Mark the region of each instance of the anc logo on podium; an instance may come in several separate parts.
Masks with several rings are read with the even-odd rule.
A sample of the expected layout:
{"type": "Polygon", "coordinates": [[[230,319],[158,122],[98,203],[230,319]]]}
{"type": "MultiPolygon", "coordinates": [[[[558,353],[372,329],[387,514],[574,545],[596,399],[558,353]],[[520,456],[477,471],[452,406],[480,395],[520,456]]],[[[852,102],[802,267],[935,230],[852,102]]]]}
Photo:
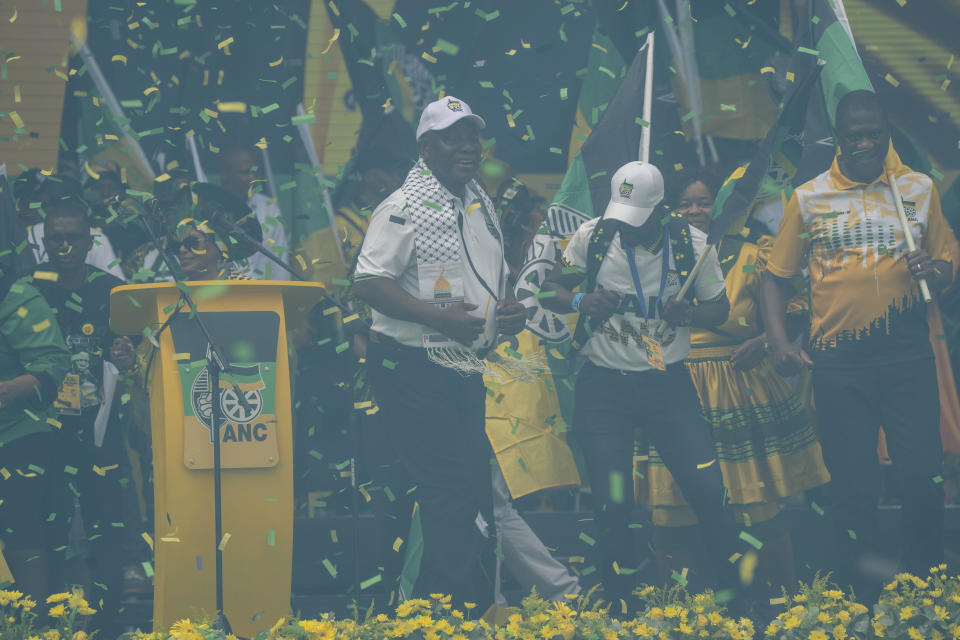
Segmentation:
{"type": "MultiPolygon", "coordinates": [[[[276,349],[279,336],[279,317],[274,312],[220,312],[200,314],[226,357],[230,360],[230,371],[220,373],[219,388],[216,394],[221,410],[220,435],[222,468],[259,468],[275,466],[278,462],[277,423],[275,412],[276,349]]],[[[176,352],[184,359],[177,361],[182,392],[183,421],[184,463],[190,469],[212,469],[213,439],[212,417],[213,397],[206,357],[206,341],[195,326],[179,319],[171,327],[176,352]]]]}

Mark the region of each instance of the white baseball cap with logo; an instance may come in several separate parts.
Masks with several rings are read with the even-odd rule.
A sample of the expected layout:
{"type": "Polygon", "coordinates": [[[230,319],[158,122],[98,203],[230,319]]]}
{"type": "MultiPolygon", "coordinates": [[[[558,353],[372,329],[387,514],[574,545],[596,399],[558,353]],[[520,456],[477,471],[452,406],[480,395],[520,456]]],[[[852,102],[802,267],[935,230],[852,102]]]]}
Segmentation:
{"type": "Polygon", "coordinates": [[[416,134],[417,142],[426,132],[443,130],[448,128],[460,120],[466,118],[476,122],[480,129],[485,128],[485,121],[479,116],[474,114],[467,103],[452,96],[446,96],[427,105],[421,115],[416,134]]]}
{"type": "Polygon", "coordinates": [[[620,220],[632,226],[640,226],[645,222],[664,197],[664,182],[660,170],[652,164],[640,161],[634,161],[624,165],[617,170],[611,181],[611,197],[604,214],[603,218],[620,220]]]}

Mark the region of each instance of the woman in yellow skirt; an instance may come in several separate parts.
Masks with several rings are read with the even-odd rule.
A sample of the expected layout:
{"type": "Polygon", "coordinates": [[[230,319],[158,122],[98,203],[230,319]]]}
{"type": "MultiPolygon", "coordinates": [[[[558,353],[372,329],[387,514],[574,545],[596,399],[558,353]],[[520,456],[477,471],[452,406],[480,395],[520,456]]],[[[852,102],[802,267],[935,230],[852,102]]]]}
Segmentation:
{"type": "MultiPolygon", "coordinates": [[[[767,353],[758,305],[760,280],[773,239],[759,222],[743,220],[722,239],[718,251],[731,310],[728,321],[711,331],[699,329],[691,331],[691,351],[686,361],[704,411],[713,428],[717,457],[727,490],[727,500],[748,537],[743,538],[757,549],[760,573],[776,589],[796,583],[791,540],[780,512],[779,499],[825,484],[830,479],[823,462],[815,428],[804,405],[787,380],[775,372],[767,353]]],[[[654,530],[653,538],[661,574],[665,581],[681,580],[693,563],[696,518],[654,448],[640,445],[649,458],[639,467],[639,499],[652,507],[654,530]]],[[[668,202],[694,226],[707,233],[711,221],[715,192],[710,178],[704,173],[681,173],[668,189],[668,202]]],[[[798,303],[796,318],[801,324],[806,311],[798,303]]]]}

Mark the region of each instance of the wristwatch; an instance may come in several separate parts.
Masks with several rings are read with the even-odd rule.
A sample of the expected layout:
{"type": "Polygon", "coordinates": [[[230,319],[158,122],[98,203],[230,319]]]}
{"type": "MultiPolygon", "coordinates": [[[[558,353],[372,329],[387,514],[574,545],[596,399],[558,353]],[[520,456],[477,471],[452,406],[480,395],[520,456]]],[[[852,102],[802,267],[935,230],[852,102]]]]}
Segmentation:
{"type": "Polygon", "coordinates": [[[585,294],[581,292],[576,294],[575,294],[572,300],[571,306],[574,311],[580,312],[580,305],[583,298],[585,294]]]}

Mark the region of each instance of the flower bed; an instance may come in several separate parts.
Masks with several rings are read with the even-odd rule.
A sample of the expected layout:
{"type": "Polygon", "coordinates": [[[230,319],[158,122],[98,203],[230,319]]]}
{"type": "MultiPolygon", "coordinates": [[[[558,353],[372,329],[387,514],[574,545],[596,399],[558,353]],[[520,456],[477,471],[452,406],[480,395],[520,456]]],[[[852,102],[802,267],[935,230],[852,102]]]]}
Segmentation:
{"type": "MultiPolygon", "coordinates": [[[[753,623],[748,619],[732,620],[710,592],[690,595],[680,587],[667,589],[645,586],[634,592],[641,604],[637,616],[618,620],[605,605],[592,600],[589,593],[563,602],[548,602],[533,593],[517,608],[510,610],[497,625],[477,617],[476,605],[454,607],[449,596],[434,594],[428,599],[412,599],[398,605],[392,615],[380,614],[341,619],[326,614],[317,619],[282,618],[270,630],[260,633],[255,640],[620,640],[646,638],[661,640],[715,639],[746,640],[755,636],[753,623]]],[[[960,577],[947,576],[943,565],[932,569],[926,578],[901,573],[885,589],[873,612],[830,583],[828,577],[817,577],[810,585],[801,584],[796,594],[784,594],[782,611],[756,636],[779,640],[853,640],[880,638],[912,640],[960,640],[960,577]]],[[[95,612],[83,598],[81,590],[49,596],[44,614],[39,616],[37,603],[17,591],[0,591],[0,640],[90,640],[83,628],[86,618],[95,612]]],[[[207,622],[179,620],[168,632],[160,634],[128,634],[128,640],[216,640],[222,636],[207,622]]]]}

